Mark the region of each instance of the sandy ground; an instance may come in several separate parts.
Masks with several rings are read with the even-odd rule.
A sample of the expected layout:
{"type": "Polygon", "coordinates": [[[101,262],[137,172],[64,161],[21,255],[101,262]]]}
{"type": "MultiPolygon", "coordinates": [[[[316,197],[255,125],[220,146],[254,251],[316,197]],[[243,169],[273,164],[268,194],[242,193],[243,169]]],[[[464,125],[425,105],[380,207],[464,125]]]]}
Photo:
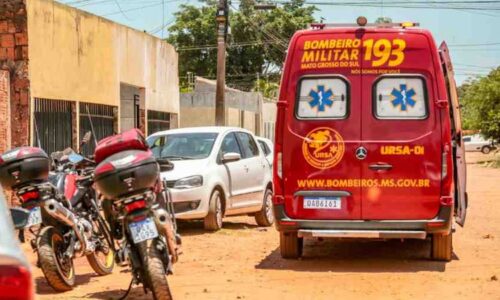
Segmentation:
{"type": "MultiPolygon", "coordinates": [[[[274,228],[258,228],[251,217],[228,218],[224,225],[224,229],[216,233],[204,233],[200,223],[184,224],[181,231],[184,243],[184,252],[169,281],[175,299],[276,299],[286,297],[290,299],[357,299],[473,299],[500,299],[500,169],[485,168],[473,163],[486,157],[482,154],[474,153],[468,156],[468,174],[469,208],[466,228],[458,227],[454,237],[454,260],[449,263],[433,262],[428,259],[430,244],[424,241],[390,241],[386,242],[370,241],[307,241],[303,260],[291,261],[280,259],[278,247],[278,234],[274,228]]],[[[122,296],[130,281],[130,274],[124,268],[116,268],[114,274],[104,277],[96,277],[84,259],[77,259],[77,284],[74,290],[63,294],[57,294],[48,286],[40,270],[33,268],[38,299],[115,299],[122,296]]],[[[142,287],[135,287],[128,299],[152,299],[151,294],[144,296],[142,287]]],[[[35,256],[25,247],[32,262],[35,263],[35,256]]]]}

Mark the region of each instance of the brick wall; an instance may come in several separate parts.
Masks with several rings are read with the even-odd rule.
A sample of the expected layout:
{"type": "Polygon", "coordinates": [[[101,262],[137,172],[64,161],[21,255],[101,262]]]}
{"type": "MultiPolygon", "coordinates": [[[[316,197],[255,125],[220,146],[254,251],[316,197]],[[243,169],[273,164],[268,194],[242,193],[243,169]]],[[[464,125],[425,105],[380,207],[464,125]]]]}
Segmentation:
{"type": "Polygon", "coordinates": [[[0,70],[0,153],[4,152],[10,148],[10,87],[9,71],[0,70]]]}
{"type": "Polygon", "coordinates": [[[0,69],[8,72],[10,76],[10,126],[11,146],[14,147],[29,144],[30,124],[30,116],[29,112],[30,98],[30,84],[28,74],[28,47],[27,16],[25,0],[0,0],[0,69]]]}

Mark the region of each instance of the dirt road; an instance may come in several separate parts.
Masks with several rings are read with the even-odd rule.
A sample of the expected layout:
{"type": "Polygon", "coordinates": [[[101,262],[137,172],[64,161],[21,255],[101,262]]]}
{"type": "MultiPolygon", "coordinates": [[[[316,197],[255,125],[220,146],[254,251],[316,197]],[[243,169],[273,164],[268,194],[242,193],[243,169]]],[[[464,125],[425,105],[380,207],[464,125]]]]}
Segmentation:
{"type": "MultiPolygon", "coordinates": [[[[491,169],[468,163],[469,212],[466,227],[457,229],[454,238],[454,260],[448,264],[428,260],[429,244],[422,241],[391,241],[387,242],[353,241],[307,241],[305,248],[305,257],[298,261],[281,260],[278,250],[278,235],[274,228],[258,228],[252,218],[246,217],[230,218],[224,225],[224,229],[216,233],[204,233],[201,224],[184,224],[182,231],[185,252],[169,280],[175,299],[275,299],[287,297],[287,299],[351,299],[355,298],[386,299],[500,299],[500,169],[491,169]]],[[[83,258],[77,261],[77,286],[73,291],[56,295],[47,284],[40,270],[34,268],[38,299],[117,299],[124,293],[130,281],[130,274],[124,269],[117,268],[112,276],[98,277],[91,271],[83,258]]],[[[151,299],[150,295],[144,297],[141,287],[135,287],[128,299],[151,299]]],[[[481,154],[474,154],[467,158],[469,162],[477,161],[481,154]]],[[[30,257],[33,263],[35,256],[31,253],[30,257]]]]}

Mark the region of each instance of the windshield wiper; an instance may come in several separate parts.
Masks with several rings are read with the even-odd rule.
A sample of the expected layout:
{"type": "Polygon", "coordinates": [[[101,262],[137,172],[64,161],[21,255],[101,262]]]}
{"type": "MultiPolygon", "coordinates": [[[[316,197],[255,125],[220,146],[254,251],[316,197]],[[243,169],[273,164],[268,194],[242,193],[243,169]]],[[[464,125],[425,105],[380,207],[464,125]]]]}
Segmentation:
{"type": "Polygon", "coordinates": [[[173,155],[170,155],[166,156],[162,156],[161,158],[169,159],[173,160],[177,159],[182,160],[189,160],[196,159],[195,157],[183,156],[173,155]]]}

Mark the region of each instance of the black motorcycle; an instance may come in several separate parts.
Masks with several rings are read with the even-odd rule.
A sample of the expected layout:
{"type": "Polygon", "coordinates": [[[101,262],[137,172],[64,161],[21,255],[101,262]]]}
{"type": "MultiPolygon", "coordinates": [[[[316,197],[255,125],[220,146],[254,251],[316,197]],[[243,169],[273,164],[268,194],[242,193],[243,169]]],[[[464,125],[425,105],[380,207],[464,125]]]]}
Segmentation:
{"type": "Polygon", "coordinates": [[[176,232],[177,228],[173,211],[173,206],[165,184],[159,180],[159,165],[151,152],[131,150],[117,153],[107,158],[96,167],[95,176],[96,187],[103,196],[103,206],[106,217],[110,225],[114,240],[118,243],[119,247],[116,251],[117,263],[130,265],[133,276],[130,287],[134,284],[143,284],[145,292],[152,291],[154,299],[172,299],[166,275],[172,274],[172,265],[177,262],[180,251],[180,238],[176,232]]]}

